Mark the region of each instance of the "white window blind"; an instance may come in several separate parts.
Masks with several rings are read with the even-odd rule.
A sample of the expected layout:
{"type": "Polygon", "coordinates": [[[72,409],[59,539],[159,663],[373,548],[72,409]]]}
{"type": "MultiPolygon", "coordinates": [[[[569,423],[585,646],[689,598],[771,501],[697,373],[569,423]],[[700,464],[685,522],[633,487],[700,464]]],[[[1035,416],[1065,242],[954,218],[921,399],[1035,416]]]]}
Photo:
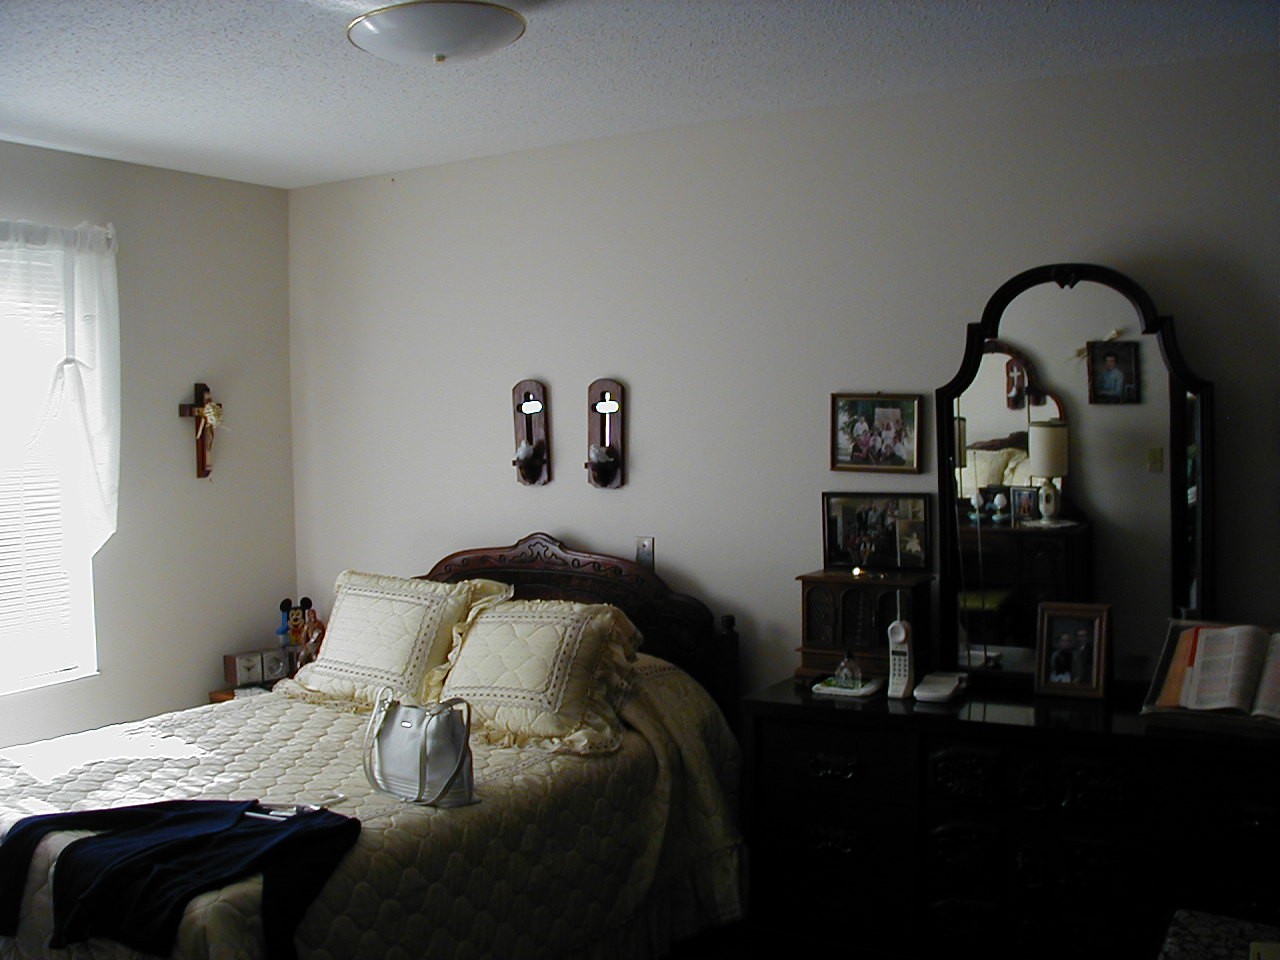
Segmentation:
{"type": "Polygon", "coordinates": [[[118,317],[113,240],[108,229],[84,226],[71,230],[0,220],[0,694],[83,676],[97,671],[92,591],[92,556],[115,530],[119,424],[118,317]]]}

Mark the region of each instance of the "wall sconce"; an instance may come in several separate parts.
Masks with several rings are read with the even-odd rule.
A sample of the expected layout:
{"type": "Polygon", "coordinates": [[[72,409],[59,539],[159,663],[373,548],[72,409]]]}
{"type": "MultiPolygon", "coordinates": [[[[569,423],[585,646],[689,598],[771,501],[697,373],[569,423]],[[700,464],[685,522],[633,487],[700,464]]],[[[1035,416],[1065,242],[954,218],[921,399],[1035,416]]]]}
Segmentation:
{"type": "Polygon", "coordinates": [[[585,465],[591,485],[602,488],[616,488],[623,486],[625,461],[624,428],[624,389],[618,381],[610,379],[598,379],[590,385],[588,393],[588,459],[585,465]]]}
{"type": "Polygon", "coordinates": [[[516,454],[512,463],[517,469],[517,477],[520,483],[527,485],[543,485],[550,481],[550,462],[547,408],[547,393],[544,384],[536,380],[523,380],[516,384],[512,393],[516,454]]]}

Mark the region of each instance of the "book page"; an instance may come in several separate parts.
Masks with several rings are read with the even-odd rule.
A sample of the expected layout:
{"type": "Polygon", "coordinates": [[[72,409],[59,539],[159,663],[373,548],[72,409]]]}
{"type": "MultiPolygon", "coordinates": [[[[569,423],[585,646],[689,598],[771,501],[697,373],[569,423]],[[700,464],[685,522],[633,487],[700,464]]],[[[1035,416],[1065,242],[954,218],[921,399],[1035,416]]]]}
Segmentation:
{"type": "Polygon", "coordinates": [[[1193,640],[1194,647],[1188,669],[1189,682],[1184,682],[1181,705],[1188,708],[1204,710],[1223,709],[1250,710],[1268,646],[1268,637],[1260,628],[1247,626],[1221,628],[1209,627],[1199,628],[1193,640]]]}
{"type": "Polygon", "coordinates": [[[1270,637],[1266,659],[1263,666],[1253,705],[1252,714],[1280,720],[1280,632],[1270,637]]]}
{"type": "Polygon", "coordinates": [[[1161,708],[1179,707],[1187,672],[1192,639],[1195,634],[1195,628],[1187,628],[1179,631],[1175,648],[1170,661],[1165,679],[1154,705],[1161,708]]]}

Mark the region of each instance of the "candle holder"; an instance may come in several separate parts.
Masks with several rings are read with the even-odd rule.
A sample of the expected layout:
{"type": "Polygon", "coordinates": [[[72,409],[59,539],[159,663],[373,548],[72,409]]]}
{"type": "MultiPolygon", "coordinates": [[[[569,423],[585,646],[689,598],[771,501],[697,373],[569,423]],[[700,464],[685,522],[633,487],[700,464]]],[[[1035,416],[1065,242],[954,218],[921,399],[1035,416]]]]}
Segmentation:
{"type": "Polygon", "coordinates": [[[538,380],[523,380],[515,385],[512,394],[516,451],[512,464],[517,467],[517,479],[524,485],[544,485],[551,479],[549,436],[546,387],[538,380]]]}
{"type": "Polygon", "coordinates": [[[590,385],[588,393],[588,458],[584,465],[588,472],[589,483],[595,487],[609,489],[621,487],[625,481],[624,406],[624,388],[620,382],[610,379],[598,379],[590,385]]]}

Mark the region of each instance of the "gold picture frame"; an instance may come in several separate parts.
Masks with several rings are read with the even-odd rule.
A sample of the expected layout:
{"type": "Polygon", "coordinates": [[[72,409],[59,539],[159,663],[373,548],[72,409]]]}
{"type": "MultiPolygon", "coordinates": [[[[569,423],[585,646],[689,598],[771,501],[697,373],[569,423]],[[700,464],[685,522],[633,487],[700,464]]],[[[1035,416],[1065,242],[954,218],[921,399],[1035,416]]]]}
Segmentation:
{"type": "Polygon", "coordinates": [[[831,395],[830,464],[832,470],[841,470],[886,473],[920,473],[922,442],[921,395],[870,393],[835,393],[831,395]]]}
{"type": "Polygon", "coordinates": [[[1085,603],[1043,602],[1038,607],[1038,619],[1035,694],[1101,699],[1105,698],[1110,664],[1109,629],[1110,605],[1085,603]]]}

